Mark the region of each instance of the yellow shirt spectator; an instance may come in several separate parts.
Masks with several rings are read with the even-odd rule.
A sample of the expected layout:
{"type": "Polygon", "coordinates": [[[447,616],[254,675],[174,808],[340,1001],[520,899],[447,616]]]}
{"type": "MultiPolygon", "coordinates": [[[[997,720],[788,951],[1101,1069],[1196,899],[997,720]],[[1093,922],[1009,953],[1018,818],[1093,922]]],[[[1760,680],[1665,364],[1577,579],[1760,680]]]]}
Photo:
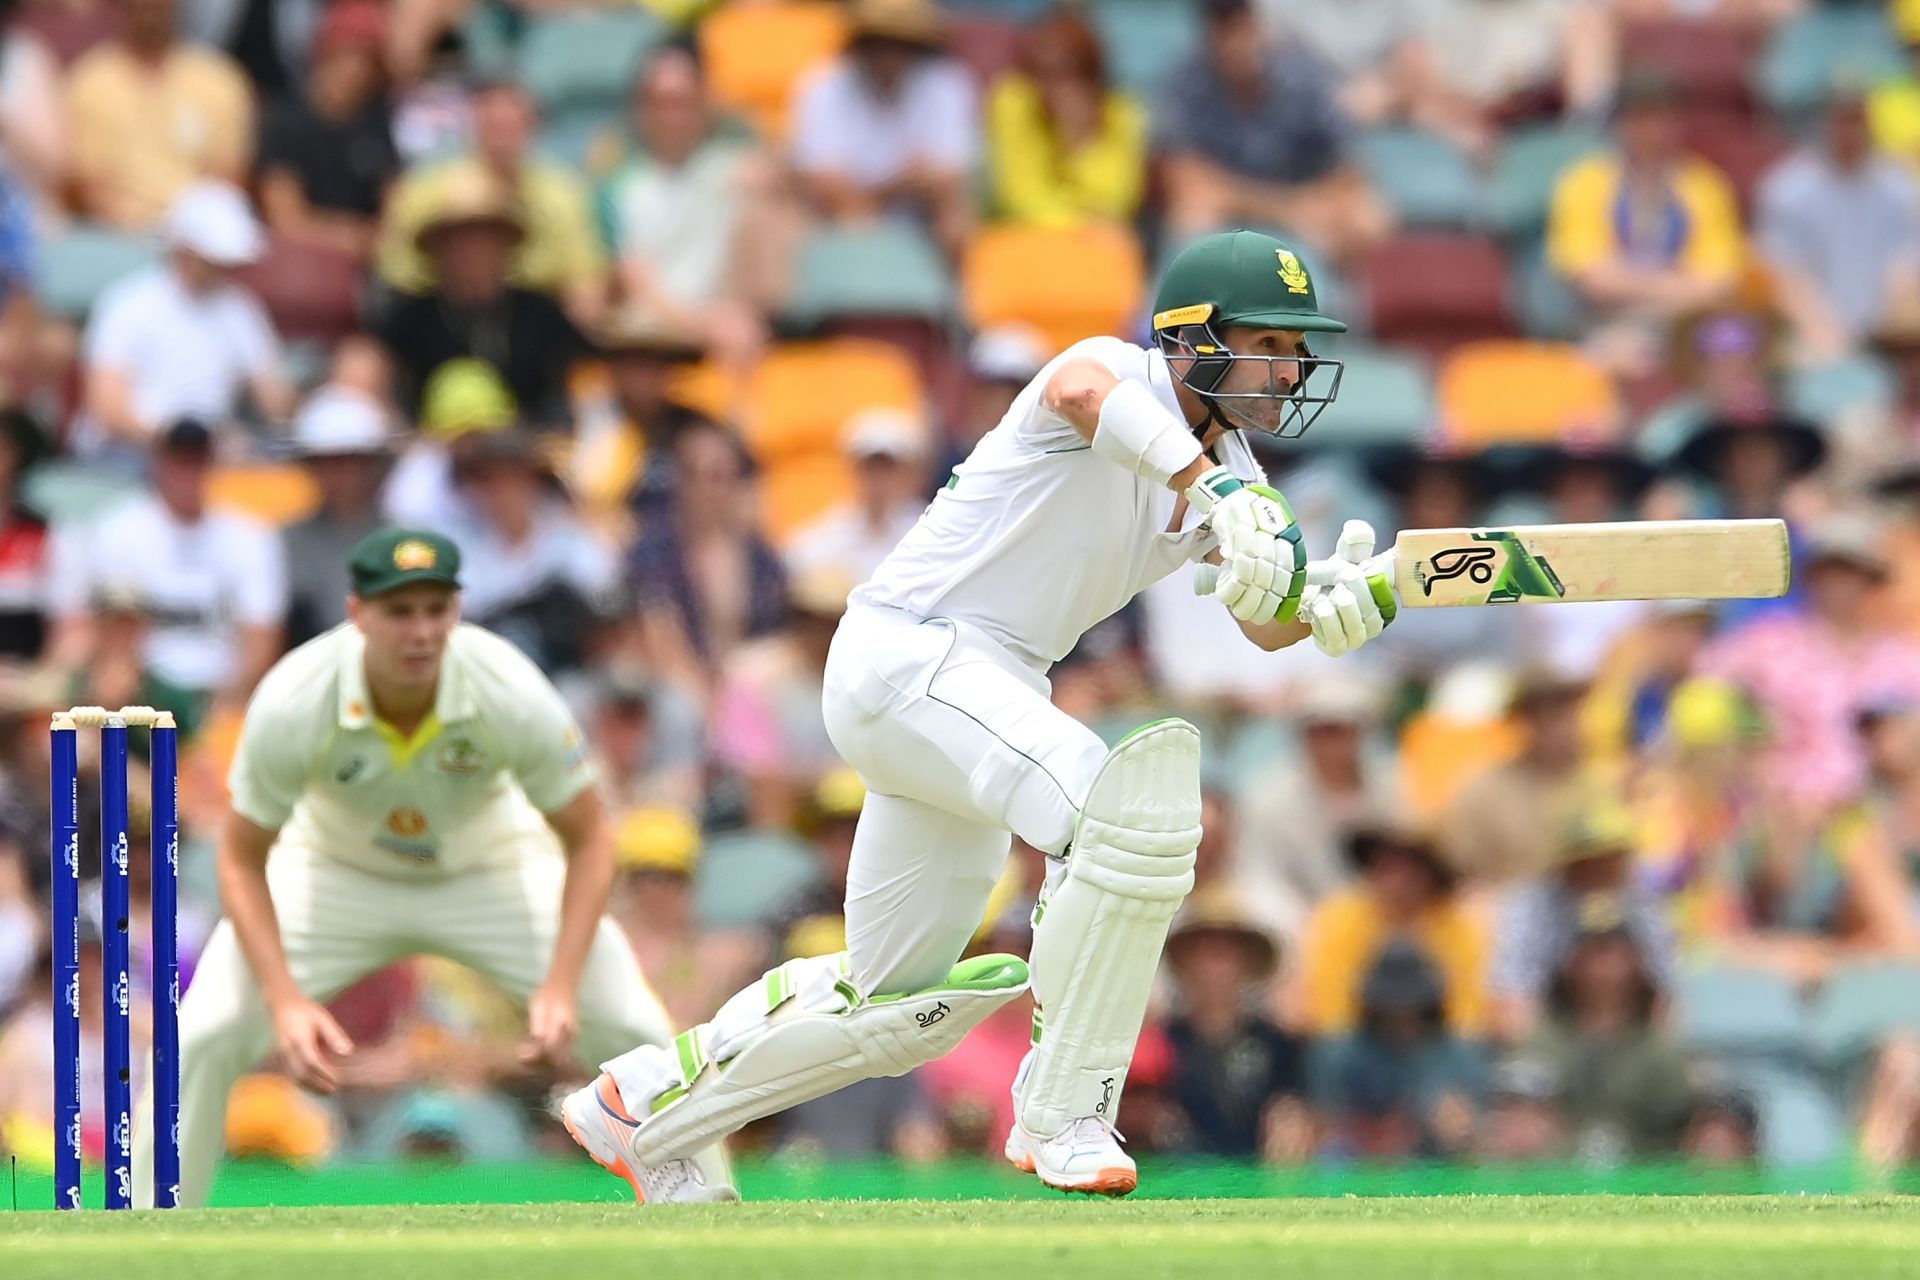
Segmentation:
{"type": "Polygon", "coordinates": [[[1547,237],[1548,262],[1560,274],[1575,278],[1617,262],[1644,267],[1677,267],[1702,278],[1731,279],[1741,270],[1744,248],[1736,200],[1729,182],[1714,166],[1696,158],[1683,159],[1673,170],[1663,199],[1634,203],[1627,198],[1622,161],[1614,154],[1598,154],[1576,164],[1560,177],[1553,195],[1547,237]]]}
{"type": "MultiPolygon", "coordinates": [[[[533,160],[522,170],[516,194],[527,231],[512,260],[510,280],[516,286],[566,296],[597,289],[606,269],[602,247],[593,225],[583,185],[562,167],[533,160]]],[[[460,170],[479,167],[473,159],[456,159],[406,174],[391,197],[378,256],[379,274],[391,286],[409,293],[424,293],[433,287],[432,267],[415,246],[420,230],[439,205],[445,189],[465,179],[460,170]]]]}
{"type": "Polygon", "coordinates": [[[206,177],[243,182],[253,149],[253,102],[247,80],[234,62],[218,50],[182,43],[172,45],[154,59],[138,58],[122,43],[108,43],[85,54],[72,69],[67,90],[72,165],[85,215],[129,231],[149,228],[157,222],[176,196],[191,182],[206,177]]]}
{"type": "Polygon", "coordinates": [[[1147,116],[1141,105],[1126,94],[1114,92],[1105,95],[1098,133],[1076,147],[1065,146],[1045,110],[1038,86],[1025,75],[1009,74],[996,85],[989,102],[989,137],[995,198],[1001,212],[1012,220],[1057,226],[1070,225],[1091,217],[1125,223],[1135,215],[1142,195],[1147,147],[1147,116]]]}
{"type": "MultiPolygon", "coordinates": [[[[1396,935],[1382,911],[1362,887],[1343,891],[1324,900],[1312,915],[1304,941],[1301,970],[1305,985],[1307,1029],[1313,1035],[1340,1035],[1354,1030],[1358,1019],[1361,987],[1375,957],[1396,935]]],[[[1477,1036],[1486,1025],[1488,940],[1484,924],[1451,897],[1441,899],[1418,918],[1408,934],[1425,949],[1444,978],[1447,1022],[1455,1034],[1477,1036]]]]}

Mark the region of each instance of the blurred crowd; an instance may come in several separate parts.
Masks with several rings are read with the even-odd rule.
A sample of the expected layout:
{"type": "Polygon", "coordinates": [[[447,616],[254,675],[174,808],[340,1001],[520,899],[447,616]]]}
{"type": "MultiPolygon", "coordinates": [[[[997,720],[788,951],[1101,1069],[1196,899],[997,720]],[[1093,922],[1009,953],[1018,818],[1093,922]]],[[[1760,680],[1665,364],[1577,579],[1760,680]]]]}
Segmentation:
{"type": "MultiPolygon", "coordinates": [[[[1785,516],[1797,575],[1786,600],[1410,612],[1361,656],[1255,652],[1219,608],[1172,578],[1094,630],[1053,676],[1055,701],[1111,737],[1161,713],[1187,714],[1207,734],[1207,834],[1119,1122],[1136,1149],[1278,1161],[1909,1162],[1920,1136],[1920,6],[1780,0],[634,0],[0,0],[0,1148],[37,1163],[51,1154],[46,710],[76,704],[167,706],[182,722],[186,970],[218,915],[208,850],[247,693],[281,652],[342,621],[346,547],[389,519],[443,528],[463,546],[466,615],[522,645],[573,700],[620,819],[616,915],[678,1023],[691,1024],[771,963],[844,946],[840,901],[862,786],[836,761],[817,707],[824,651],[846,599],[1046,360],[1078,336],[1142,336],[1152,266],[1196,233],[1248,224],[1290,237],[1314,263],[1324,309],[1347,320],[1340,399],[1303,441],[1259,446],[1318,548],[1352,515],[1393,530],[1549,520],[1785,516]]],[[[501,1161],[567,1145],[541,1108],[553,1084],[514,1057],[520,1014],[458,968],[428,958],[374,974],[335,1006],[356,1045],[341,1096],[322,1105],[266,1066],[234,1096],[231,1149],[300,1163],[423,1155],[501,1161]]],[[[746,1135],[748,1146],[800,1156],[991,1156],[1004,1133],[1030,1011],[1009,1006],[944,1061],[811,1103],[746,1135]]],[[[1025,953],[1041,859],[1018,848],[976,945],[1025,953]]],[[[83,923],[90,1028],[97,1028],[97,890],[83,923]]]]}

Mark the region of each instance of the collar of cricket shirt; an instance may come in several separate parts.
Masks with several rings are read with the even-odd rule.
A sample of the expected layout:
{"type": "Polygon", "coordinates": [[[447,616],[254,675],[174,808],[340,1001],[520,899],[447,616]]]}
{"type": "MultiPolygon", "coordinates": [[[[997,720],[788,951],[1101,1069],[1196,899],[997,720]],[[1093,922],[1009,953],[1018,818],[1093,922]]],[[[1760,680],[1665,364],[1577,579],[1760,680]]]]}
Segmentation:
{"type": "MultiPolygon", "coordinates": [[[[367,687],[364,667],[365,636],[349,623],[341,657],[340,674],[339,724],[347,730],[364,730],[375,727],[377,722],[367,687]]],[[[432,720],[442,727],[471,718],[475,715],[470,676],[460,654],[461,627],[455,627],[444,653],[432,720]]]]}

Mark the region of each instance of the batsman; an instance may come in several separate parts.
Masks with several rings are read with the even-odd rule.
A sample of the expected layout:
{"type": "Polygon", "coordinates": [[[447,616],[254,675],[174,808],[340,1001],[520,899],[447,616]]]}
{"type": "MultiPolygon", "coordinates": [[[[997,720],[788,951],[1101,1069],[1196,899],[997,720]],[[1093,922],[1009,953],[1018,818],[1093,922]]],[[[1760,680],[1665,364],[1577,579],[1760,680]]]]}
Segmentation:
{"type": "Polygon", "coordinates": [[[1058,1190],[1126,1195],[1138,1179],[1113,1124],[1169,923],[1191,887],[1200,827],[1200,742],[1195,726],[1176,718],[1141,726],[1114,748],[1050,703],[1047,672],[1089,628],[1183,565],[1259,647],[1277,650],[1309,636],[1334,655],[1375,638],[1397,613],[1389,555],[1373,556],[1373,531],[1351,521],[1329,560],[1309,561],[1288,503],[1267,484],[1244,433],[1301,434],[1337,395],[1340,365],[1310,352],[1309,335],[1345,330],[1319,311],[1309,267],[1281,240],[1244,230],[1199,240],[1173,261],[1157,293],[1151,350],[1108,336],[1076,342],[1037,374],[850,604],[827,657],[823,713],[834,745],[870,788],[854,841],[845,907],[847,951],[784,963],[667,1047],[644,1045],[606,1063],[599,1079],[565,1099],[564,1116],[577,1141],[648,1199],[675,1197],[705,1176],[692,1157],[741,1125],[874,1074],[901,1075],[949,1050],[995,1009],[1032,987],[1037,1003],[1032,1046],[1013,1084],[1017,1117],[1004,1147],[1009,1160],[1058,1190]],[[989,955],[960,962],[1007,856],[1012,832],[1050,855],[1030,960],[989,955]]]}
{"type": "MultiPolygon", "coordinates": [[[[235,1081],[273,1047],[301,1084],[332,1093],[354,1046],[323,1003],[363,976],[413,954],[434,954],[470,967],[505,989],[528,1011],[523,1057],[564,1067],[576,1049],[591,1063],[638,1042],[668,1044],[673,1029],[618,928],[604,916],[615,868],[612,834],[586,746],[561,696],[530,659],[501,637],[459,621],[459,552],[450,540],[429,530],[383,529],[370,534],[350,554],[348,620],[283,657],[264,677],[250,701],[229,781],[230,808],[215,851],[224,918],[211,938],[181,1004],[181,1205],[203,1205],[224,1141],[228,1094],[235,1081]]],[[[151,1092],[137,1125],[135,1204],[153,1205],[151,1092]]],[[[702,1154],[688,1189],[702,1199],[731,1198],[725,1158],[717,1148],[702,1154]]]]}

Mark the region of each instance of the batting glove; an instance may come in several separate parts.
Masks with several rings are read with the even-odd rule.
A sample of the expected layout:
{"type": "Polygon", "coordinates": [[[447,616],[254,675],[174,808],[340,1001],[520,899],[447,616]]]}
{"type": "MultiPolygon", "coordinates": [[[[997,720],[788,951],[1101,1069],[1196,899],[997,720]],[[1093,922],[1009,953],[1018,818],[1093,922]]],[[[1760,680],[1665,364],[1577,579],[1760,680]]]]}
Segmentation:
{"type": "Polygon", "coordinates": [[[1294,620],[1306,582],[1306,559],[1300,532],[1282,495],[1266,485],[1247,486],[1224,467],[1216,467],[1202,475],[1187,491],[1187,497],[1209,525],[1218,542],[1222,564],[1202,566],[1194,581],[1197,593],[1216,597],[1239,620],[1252,623],[1294,620]]]}
{"type": "Polygon", "coordinates": [[[1375,532],[1365,521],[1351,520],[1345,524],[1332,557],[1309,562],[1298,616],[1310,626],[1315,644],[1328,656],[1338,656],[1355,650],[1380,634],[1396,618],[1399,605],[1394,586],[1394,551],[1374,555],[1375,532]]]}

